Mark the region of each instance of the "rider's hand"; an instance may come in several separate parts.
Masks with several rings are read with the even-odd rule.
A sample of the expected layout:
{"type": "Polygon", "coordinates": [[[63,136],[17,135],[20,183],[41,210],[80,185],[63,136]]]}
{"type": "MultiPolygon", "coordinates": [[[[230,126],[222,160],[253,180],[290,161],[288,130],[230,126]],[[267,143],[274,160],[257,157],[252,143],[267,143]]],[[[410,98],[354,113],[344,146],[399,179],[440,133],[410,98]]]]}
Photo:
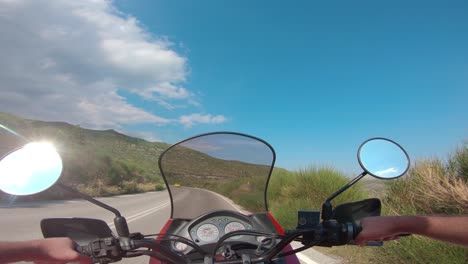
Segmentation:
{"type": "Polygon", "coordinates": [[[91,259],[89,257],[82,255],[75,250],[77,244],[69,238],[46,238],[48,239],[38,240],[38,254],[34,260],[36,262],[42,262],[65,263],[70,262],[91,263],[91,259]]]}
{"type": "Polygon", "coordinates": [[[360,245],[364,245],[370,241],[386,241],[400,238],[401,230],[399,230],[398,219],[397,217],[387,216],[377,216],[375,217],[367,217],[362,219],[360,223],[362,228],[362,230],[354,240],[355,244],[360,245]]]}
{"type": "Polygon", "coordinates": [[[355,239],[355,243],[361,245],[368,241],[382,241],[396,239],[403,234],[415,234],[468,247],[468,216],[377,216],[375,217],[366,217],[361,220],[361,224],[362,230],[355,239]]]}
{"type": "Polygon", "coordinates": [[[48,263],[66,263],[70,262],[91,263],[91,259],[89,257],[82,255],[75,250],[77,245],[70,238],[49,238],[45,239],[9,242],[0,242],[0,263],[8,263],[22,261],[26,261],[48,263]]]}

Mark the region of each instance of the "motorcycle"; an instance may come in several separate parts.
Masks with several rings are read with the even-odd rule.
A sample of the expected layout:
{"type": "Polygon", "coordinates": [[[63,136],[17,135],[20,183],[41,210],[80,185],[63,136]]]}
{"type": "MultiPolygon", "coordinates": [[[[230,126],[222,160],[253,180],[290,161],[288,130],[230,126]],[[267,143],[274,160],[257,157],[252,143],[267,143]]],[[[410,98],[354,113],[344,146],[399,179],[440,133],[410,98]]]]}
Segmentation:
{"type": "MultiPolygon", "coordinates": [[[[333,207],[332,200],[368,174],[380,179],[393,179],[404,175],[409,167],[409,157],[405,150],[395,142],[384,138],[373,138],[366,141],[359,147],[357,157],[363,172],[329,197],[323,204],[321,211],[299,210],[296,230],[284,230],[269,211],[267,201],[267,189],[277,157],[272,146],[263,140],[249,135],[231,132],[214,132],[189,138],[171,146],[160,155],[159,167],[171,201],[171,216],[160,232],[153,238],[138,232],[130,233],[126,220],[118,210],[59,182],[63,166],[60,156],[51,144],[32,142],[8,154],[0,160],[0,189],[7,193],[17,195],[29,195],[43,191],[54,185],[73,193],[115,214],[114,223],[117,234],[102,220],[86,218],[50,218],[41,220],[41,227],[44,237],[68,237],[78,243],[77,251],[91,257],[95,263],[111,263],[127,258],[145,255],[150,256],[150,264],[165,263],[244,263],[299,263],[296,253],[314,246],[330,247],[353,244],[353,240],[361,230],[359,222],[363,217],[380,215],[381,201],[375,198],[343,204],[333,207]],[[249,200],[248,207],[241,208],[230,199],[237,201],[249,200]],[[295,241],[303,245],[293,250],[290,244],[295,241]]],[[[382,245],[382,242],[372,242],[367,245],[382,245]]]]}

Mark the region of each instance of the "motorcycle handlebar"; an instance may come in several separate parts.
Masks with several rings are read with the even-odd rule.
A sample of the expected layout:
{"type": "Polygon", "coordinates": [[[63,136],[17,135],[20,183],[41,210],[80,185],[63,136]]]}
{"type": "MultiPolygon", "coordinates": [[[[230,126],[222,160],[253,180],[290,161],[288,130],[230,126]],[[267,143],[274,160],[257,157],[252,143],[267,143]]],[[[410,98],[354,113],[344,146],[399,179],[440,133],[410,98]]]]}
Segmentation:
{"type": "MultiPolygon", "coordinates": [[[[292,254],[316,245],[329,247],[349,244],[353,244],[353,239],[362,231],[362,227],[352,223],[339,223],[333,220],[329,220],[314,228],[306,229],[299,229],[288,231],[272,249],[267,251],[264,255],[253,258],[244,255],[243,258],[249,258],[248,263],[255,263],[264,262],[276,257],[292,254]],[[299,249],[284,253],[280,252],[294,240],[302,242],[305,246],[299,249]]],[[[139,255],[147,255],[155,258],[173,263],[187,263],[188,259],[181,253],[175,252],[157,240],[146,239],[116,238],[111,237],[96,240],[85,246],[79,246],[76,251],[91,257],[96,261],[100,263],[106,263],[118,261],[125,257],[129,257],[139,255]],[[152,250],[135,250],[140,248],[147,248],[152,250]]],[[[230,264],[245,263],[242,259],[237,260],[218,262],[225,264],[230,264]]],[[[202,263],[218,263],[208,254],[202,263]]],[[[366,246],[382,246],[383,242],[369,242],[366,246]]]]}

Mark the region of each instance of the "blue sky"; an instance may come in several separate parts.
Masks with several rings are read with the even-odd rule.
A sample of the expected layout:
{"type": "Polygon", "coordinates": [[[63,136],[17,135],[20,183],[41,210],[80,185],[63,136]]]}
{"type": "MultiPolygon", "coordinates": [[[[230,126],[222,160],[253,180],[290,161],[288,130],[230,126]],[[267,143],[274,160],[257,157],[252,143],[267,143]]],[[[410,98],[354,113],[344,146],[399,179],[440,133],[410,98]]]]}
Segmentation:
{"type": "MultiPolygon", "coordinates": [[[[178,1],[133,1],[123,0],[97,4],[86,0],[86,4],[65,4],[54,1],[48,3],[81,15],[74,20],[46,10],[56,20],[39,25],[47,34],[38,35],[38,43],[44,43],[44,52],[33,52],[43,59],[40,69],[54,75],[47,81],[60,80],[62,87],[69,85],[73,98],[82,98],[72,109],[69,101],[54,101],[56,106],[63,104],[67,111],[58,111],[55,106],[39,112],[34,104],[21,110],[5,102],[2,111],[9,111],[30,117],[67,121],[95,128],[112,128],[134,135],[170,142],[174,142],[199,133],[222,130],[243,132],[263,138],[276,147],[278,166],[294,169],[319,164],[332,165],[346,172],[355,173],[359,171],[355,154],[360,143],[368,138],[377,136],[388,137],[402,144],[413,159],[436,156],[443,157],[468,137],[468,3],[464,1],[396,1],[385,3],[378,1],[178,1]],[[79,36],[80,32],[86,32],[87,43],[73,48],[63,48],[74,35],[79,36]],[[87,94],[103,90],[91,99],[76,90],[87,89],[87,94]],[[55,41],[52,48],[47,43],[67,35],[66,41],[55,41]],[[106,53],[99,53],[93,44],[95,38],[99,46],[106,53]]],[[[5,94],[17,85],[24,94],[33,92],[21,85],[21,78],[11,78],[5,74],[2,78],[13,85],[1,89],[5,94]]],[[[28,7],[7,6],[12,14],[28,14],[28,10],[49,8],[32,4],[28,7]]],[[[33,17],[21,20],[23,27],[39,27],[33,17]]],[[[17,18],[0,11],[0,17],[13,25],[17,18]]],[[[10,37],[20,43],[26,39],[11,31],[10,37]]],[[[15,47],[4,44],[5,49],[14,54],[15,47]]],[[[57,95],[48,88],[47,93],[57,95]]]]}

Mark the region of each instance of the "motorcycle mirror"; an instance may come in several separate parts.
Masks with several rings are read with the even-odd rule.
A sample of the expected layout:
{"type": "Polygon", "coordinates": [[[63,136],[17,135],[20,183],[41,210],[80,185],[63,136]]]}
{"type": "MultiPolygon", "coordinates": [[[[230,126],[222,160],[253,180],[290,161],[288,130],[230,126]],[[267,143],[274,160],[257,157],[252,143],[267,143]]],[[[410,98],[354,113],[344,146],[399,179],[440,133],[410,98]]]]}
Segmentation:
{"type": "Polygon", "coordinates": [[[8,154],[0,160],[0,190],[13,195],[29,195],[41,192],[54,185],[61,175],[63,166],[61,158],[52,144],[44,142],[32,142],[8,154]]]}
{"type": "MultiPolygon", "coordinates": [[[[13,195],[29,195],[38,193],[44,191],[54,185],[61,176],[63,167],[62,160],[60,156],[52,144],[43,142],[32,142],[8,154],[0,160],[0,190],[13,195]]],[[[128,237],[129,231],[127,223],[118,210],[99,201],[88,195],[82,193],[64,184],[57,183],[58,186],[89,201],[94,204],[112,212],[115,214],[114,222],[119,236],[128,237]]]]}
{"type": "Polygon", "coordinates": [[[358,150],[358,160],[364,171],[340,189],[334,193],[326,200],[322,206],[322,220],[329,220],[332,216],[332,209],[331,200],[346,190],[360,180],[366,175],[368,174],[380,179],[392,179],[397,178],[403,175],[408,171],[410,162],[408,154],[400,145],[393,141],[385,138],[373,138],[362,143],[358,150]]]}
{"type": "Polygon", "coordinates": [[[358,151],[358,161],[366,173],[380,179],[392,179],[397,178],[403,175],[408,171],[410,162],[409,157],[405,150],[399,145],[393,141],[383,138],[374,138],[366,141],[361,145],[358,151]]]}

